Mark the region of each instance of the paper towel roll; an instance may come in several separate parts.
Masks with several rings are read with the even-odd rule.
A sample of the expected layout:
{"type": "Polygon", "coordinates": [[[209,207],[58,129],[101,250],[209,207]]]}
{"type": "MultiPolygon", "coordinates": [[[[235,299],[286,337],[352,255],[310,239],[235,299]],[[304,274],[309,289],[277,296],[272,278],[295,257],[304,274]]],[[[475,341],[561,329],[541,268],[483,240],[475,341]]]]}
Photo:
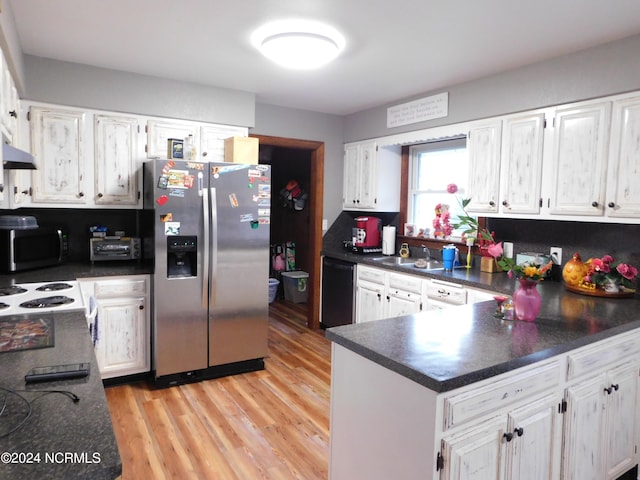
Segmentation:
{"type": "Polygon", "coordinates": [[[383,228],[382,249],[382,253],[385,255],[395,255],[396,226],[384,226],[383,228]]]}

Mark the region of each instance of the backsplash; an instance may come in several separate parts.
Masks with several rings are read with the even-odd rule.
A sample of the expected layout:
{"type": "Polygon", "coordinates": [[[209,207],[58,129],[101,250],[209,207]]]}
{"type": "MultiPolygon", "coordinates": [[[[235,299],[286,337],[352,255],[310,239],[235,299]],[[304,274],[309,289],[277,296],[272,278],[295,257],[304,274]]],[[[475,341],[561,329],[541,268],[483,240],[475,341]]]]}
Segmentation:
{"type": "Polygon", "coordinates": [[[39,226],[60,228],[68,235],[69,247],[69,261],[89,261],[89,227],[95,225],[102,225],[108,227],[110,234],[116,231],[124,231],[127,236],[145,236],[145,225],[151,224],[145,221],[146,216],[151,215],[151,211],[140,210],[64,209],[23,208],[15,210],[0,210],[0,214],[7,215],[13,215],[36,216],[39,226]]]}
{"type": "Polygon", "coordinates": [[[584,260],[593,257],[601,257],[607,253],[616,259],[640,268],[640,225],[558,221],[550,220],[530,220],[489,218],[489,230],[494,231],[498,241],[514,242],[514,254],[524,252],[538,252],[548,254],[551,246],[562,247],[563,264],[567,262],[575,252],[579,252],[584,260]]]}

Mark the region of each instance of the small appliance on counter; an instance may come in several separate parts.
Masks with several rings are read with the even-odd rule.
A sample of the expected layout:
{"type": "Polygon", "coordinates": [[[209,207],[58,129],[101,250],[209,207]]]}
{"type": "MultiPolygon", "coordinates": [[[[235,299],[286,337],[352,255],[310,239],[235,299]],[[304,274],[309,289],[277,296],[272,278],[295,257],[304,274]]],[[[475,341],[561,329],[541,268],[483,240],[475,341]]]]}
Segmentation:
{"type": "Polygon", "coordinates": [[[381,219],[377,217],[367,216],[362,216],[354,219],[357,227],[353,228],[352,240],[344,242],[344,248],[359,253],[378,253],[382,252],[381,239],[381,219]]]}
{"type": "Polygon", "coordinates": [[[96,261],[131,260],[139,260],[141,257],[141,239],[136,237],[117,237],[113,238],[105,237],[90,238],[90,259],[92,263],[96,261]]]}
{"type": "Polygon", "coordinates": [[[57,265],[63,262],[66,258],[68,251],[67,236],[59,229],[39,226],[34,216],[0,215],[0,272],[5,273],[14,272],[43,267],[57,265]]]}

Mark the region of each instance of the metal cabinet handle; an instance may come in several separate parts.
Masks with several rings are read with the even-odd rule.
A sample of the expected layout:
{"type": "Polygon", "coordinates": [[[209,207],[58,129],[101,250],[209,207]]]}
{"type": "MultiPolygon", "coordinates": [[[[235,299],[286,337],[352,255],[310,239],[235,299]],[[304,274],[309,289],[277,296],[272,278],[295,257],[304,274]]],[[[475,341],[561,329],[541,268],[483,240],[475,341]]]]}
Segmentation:
{"type": "Polygon", "coordinates": [[[144,305],[139,305],[139,310],[143,310],[144,309],[144,305]]]}
{"type": "Polygon", "coordinates": [[[17,114],[16,110],[11,110],[10,112],[9,110],[9,115],[14,118],[17,118],[17,114]]]}
{"type": "Polygon", "coordinates": [[[613,389],[612,387],[605,387],[604,390],[609,396],[612,393],[613,389]]]}
{"type": "Polygon", "coordinates": [[[506,207],[508,204],[508,203],[505,199],[502,203],[502,205],[506,207]]]}
{"type": "Polygon", "coordinates": [[[103,194],[102,193],[98,193],[97,196],[98,198],[102,198],[103,196],[103,194]]]}
{"type": "Polygon", "coordinates": [[[504,439],[508,442],[510,442],[513,438],[513,433],[509,432],[503,434],[503,439],[504,439]]]}
{"type": "Polygon", "coordinates": [[[518,437],[520,437],[522,436],[524,432],[522,427],[519,427],[514,430],[514,434],[517,434],[518,437]]]}
{"type": "Polygon", "coordinates": [[[615,203],[613,202],[609,202],[608,205],[609,208],[613,208],[615,207],[615,203]]]}
{"type": "Polygon", "coordinates": [[[596,201],[593,201],[591,205],[593,207],[598,207],[599,205],[600,204],[596,201]]]}
{"type": "Polygon", "coordinates": [[[84,193],[83,192],[79,192],[78,195],[79,197],[83,197],[84,195],[84,193]]]}
{"type": "Polygon", "coordinates": [[[493,207],[495,206],[495,202],[494,201],[490,201],[489,204],[492,208],[493,207]]]}

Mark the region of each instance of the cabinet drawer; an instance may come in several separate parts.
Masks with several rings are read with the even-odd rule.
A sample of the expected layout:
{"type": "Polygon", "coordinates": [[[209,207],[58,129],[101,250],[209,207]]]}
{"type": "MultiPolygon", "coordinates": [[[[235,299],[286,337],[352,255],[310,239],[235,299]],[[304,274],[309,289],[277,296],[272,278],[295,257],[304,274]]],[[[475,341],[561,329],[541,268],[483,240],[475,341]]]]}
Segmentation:
{"type": "Polygon", "coordinates": [[[357,280],[366,280],[371,282],[380,284],[384,285],[386,272],[383,270],[357,265],[357,280]]]}
{"type": "Polygon", "coordinates": [[[534,394],[555,388],[559,386],[560,368],[559,360],[554,362],[519,373],[514,374],[502,380],[477,388],[472,388],[461,393],[446,397],[444,401],[443,430],[455,427],[465,422],[488,413],[496,413],[516,402],[524,400],[531,400],[534,394]]]}
{"type": "Polygon", "coordinates": [[[398,274],[389,274],[389,287],[404,291],[418,293],[422,293],[422,279],[414,276],[398,274]]]}
{"type": "Polygon", "coordinates": [[[571,380],[579,377],[587,373],[592,374],[603,371],[617,363],[628,360],[633,357],[638,355],[640,351],[640,334],[636,333],[630,333],[620,338],[605,342],[595,347],[588,348],[577,353],[572,353],[567,356],[567,380],[571,380]]]}
{"type": "Polygon", "coordinates": [[[146,293],[146,283],[144,278],[139,280],[105,281],[95,281],[94,293],[96,298],[123,297],[133,297],[144,296],[146,293]]]}

